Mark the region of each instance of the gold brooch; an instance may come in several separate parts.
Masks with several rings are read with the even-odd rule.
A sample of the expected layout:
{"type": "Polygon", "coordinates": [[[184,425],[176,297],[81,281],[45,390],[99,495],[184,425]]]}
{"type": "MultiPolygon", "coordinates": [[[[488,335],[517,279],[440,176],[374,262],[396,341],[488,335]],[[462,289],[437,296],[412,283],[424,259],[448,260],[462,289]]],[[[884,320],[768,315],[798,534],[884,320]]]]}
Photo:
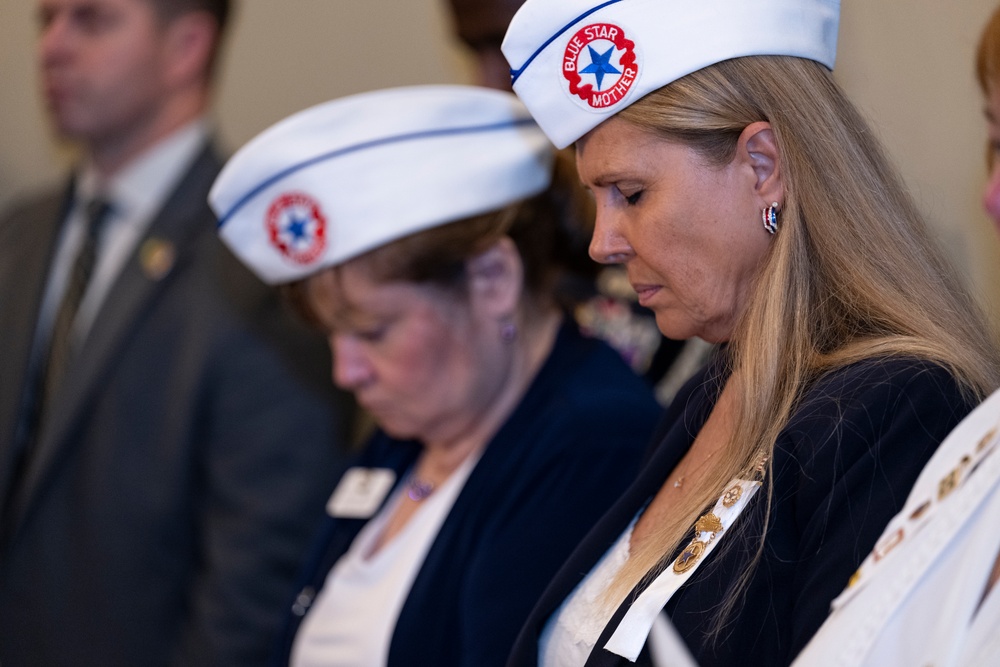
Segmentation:
{"type": "Polygon", "coordinates": [[[723,526],[719,518],[710,511],[698,519],[694,527],[698,535],[686,546],[678,556],[673,565],[673,571],[678,574],[686,572],[695,565],[719,531],[723,530],[723,526]],[[711,533],[705,542],[697,538],[703,533],[711,533]]]}
{"type": "Polygon", "coordinates": [[[673,565],[673,571],[678,574],[686,572],[692,568],[704,553],[707,543],[694,539],[685,548],[677,558],[673,565]]]}
{"type": "Polygon", "coordinates": [[[695,525],[695,530],[700,533],[703,532],[707,532],[714,533],[722,530],[723,528],[721,521],[717,516],[710,512],[699,518],[695,525]]]}
{"type": "Polygon", "coordinates": [[[899,528],[889,535],[880,543],[874,548],[874,562],[878,562],[903,541],[904,535],[903,528],[899,528]]]}
{"type": "Polygon", "coordinates": [[[931,501],[925,501],[912,512],[909,519],[914,520],[920,518],[929,509],[931,505],[931,501]]]}
{"type": "Polygon", "coordinates": [[[943,478],[939,481],[938,490],[938,500],[941,501],[953,492],[957,488],[961,470],[959,467],[951,471],[943,478]]]}
{"type": "Polygon", "coordinates": [[[743,491],[741,486],[737,484],[726,491],[722,498],[723,505],[728,509],[737,503],[741,497],[743,491]]]}
{"type": "Polygon", "coordinates": [[[997,429],[993,428],[983,436],[977,445],[976,450],[977,453],[981,452],[993,438],[997,434],[997,429]]]}

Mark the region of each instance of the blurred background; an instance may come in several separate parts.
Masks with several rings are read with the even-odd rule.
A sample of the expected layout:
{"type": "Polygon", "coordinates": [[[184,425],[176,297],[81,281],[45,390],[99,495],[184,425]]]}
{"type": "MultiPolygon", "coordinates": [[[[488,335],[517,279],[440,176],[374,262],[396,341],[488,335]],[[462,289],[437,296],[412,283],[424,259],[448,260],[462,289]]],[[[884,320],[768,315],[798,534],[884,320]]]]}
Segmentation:
{"type": "MultiPolygon", "coordinates": [[[[973,75],[973,54],[980,30],[997,0],[964,0],[958,3],[918,0],[906,3],[843,0],[836,77],[873,124],[878,138],[886,145],[943,246],[981,298],[995,323],[1000,325],[1000,243],[981,207],[979,198],[986,179],[985,136],[981,99],[973,75]]],[[[278,119],[305,107],[337,96],[389,86],[424,83],[473,82],[472,59],[452,35],[446,0],[237,0],[237,11],[225,52],[215,114],[225,148],[232,150],[278,119]]],[[[34,51],[36,24],[34,0],[0,0],[0,209],[18,195],[61,181],[70,153],[52,142],[38,96],[34,51]]]]}

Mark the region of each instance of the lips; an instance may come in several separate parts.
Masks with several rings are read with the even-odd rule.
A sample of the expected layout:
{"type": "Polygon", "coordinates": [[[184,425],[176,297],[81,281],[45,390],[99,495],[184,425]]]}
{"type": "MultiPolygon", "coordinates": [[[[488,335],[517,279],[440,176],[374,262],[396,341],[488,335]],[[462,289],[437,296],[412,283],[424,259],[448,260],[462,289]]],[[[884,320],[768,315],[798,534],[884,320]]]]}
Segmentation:
{"type": "Polygon", "coordinates": [[[57,108],[66,104],[72,99],[73,91],[71,87],[65,84],[46,82],[43,89],[45,99],[50,108],[57,108]]]}
{"type": "Polygon", "coordinates": [[[633,284],[632,286],[638,297],[639,304],[643,306],[647,306],[649,301],[660,291],[660,287],[655,285],[641,284],[633,284]]]}

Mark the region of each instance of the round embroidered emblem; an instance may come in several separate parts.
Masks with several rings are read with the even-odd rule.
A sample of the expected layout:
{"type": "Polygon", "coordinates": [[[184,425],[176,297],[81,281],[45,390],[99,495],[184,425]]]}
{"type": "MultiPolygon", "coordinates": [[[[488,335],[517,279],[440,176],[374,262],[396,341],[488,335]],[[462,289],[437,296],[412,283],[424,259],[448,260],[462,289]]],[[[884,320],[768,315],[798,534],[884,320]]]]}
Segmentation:
{"type": "Polygon", "coordinates": [[[303,193],[294,192],[284,194],[275,199],[268,209],[265,222],[270,242],[284,255],[298,264],[310,264],[320,257],[326,246],[327,237],[326,233],[327,223],[316,200],[303,193]]]}
{"type": "Polygon", "coordinates": [[[563,75],[569,84],[569,93],[583,102],[586,107],[596,110],[605,110],[623,101],[637,78],[639,72],[635,47],[635,43],[627,38],[622,27],[609,23],[596,23],[584,27],[575,33],[568,43],[564,52],[562,67],[563,75]]]}

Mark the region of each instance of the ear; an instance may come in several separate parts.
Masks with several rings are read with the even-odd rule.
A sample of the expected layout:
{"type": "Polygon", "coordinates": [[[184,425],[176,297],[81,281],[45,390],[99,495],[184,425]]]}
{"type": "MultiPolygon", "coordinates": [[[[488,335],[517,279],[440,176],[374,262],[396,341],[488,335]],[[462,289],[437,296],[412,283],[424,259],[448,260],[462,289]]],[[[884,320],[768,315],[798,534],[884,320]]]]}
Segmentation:
{"type": "Polygon", "coordinates": [[[491,319],[508,318],[517,312],[524,283],[523,264],[515,244],[510,238],[505,236],[488,249],[467,260],[466,265],[471,303],[474,311],[482,313],[491,319]]]}
{"type": "Polygon", "coordinates": [[[166,70],[167,83],[177,86],[183,86],[196,82],[204,82],[207,78],[219,29],[214,18],[206,12],[198,11],[189,11],[171,19],[164,29],[164,54],[167,63],[166,70]]]}
{"type": "Polygon", "coordinates": [[[755,175],[755,192],[760,198],[760,206],[767,206],[773,202],[784,203],[784,191],[781,167],[781,158],[772,127],[768,122],[761,121],[750,124],[742,131],[738,141],[738,156],[747,161],[755,175]]]}

